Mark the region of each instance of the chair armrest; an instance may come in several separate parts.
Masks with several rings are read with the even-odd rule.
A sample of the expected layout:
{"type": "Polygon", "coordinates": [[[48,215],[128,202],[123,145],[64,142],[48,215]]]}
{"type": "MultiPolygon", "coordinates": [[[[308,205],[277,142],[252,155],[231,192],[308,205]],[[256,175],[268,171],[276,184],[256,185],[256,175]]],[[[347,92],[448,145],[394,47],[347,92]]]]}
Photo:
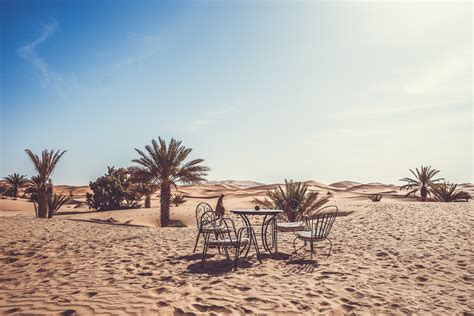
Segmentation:
{"type": "Polygon", "coordinates": [[[221,220],[223,220],[227,225],[228,227],[228,224],[226,223],[230,222],[232,226],[233,230],[233,231],[237,236],[237,232],[236,228],[235,223],[231,218],[227,217],[222,217],[221,220]]]}

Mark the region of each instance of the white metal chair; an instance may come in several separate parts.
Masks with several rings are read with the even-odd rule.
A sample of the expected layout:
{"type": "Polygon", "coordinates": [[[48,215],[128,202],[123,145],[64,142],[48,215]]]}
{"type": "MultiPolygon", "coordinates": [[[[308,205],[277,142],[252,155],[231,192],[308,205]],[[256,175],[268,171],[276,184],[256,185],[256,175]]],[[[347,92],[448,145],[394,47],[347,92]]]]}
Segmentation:
{"type": "MultiPolygon", "coordinates": [[[[278,237],[278,232],[293,232],[300,231],[305,229],[305,223],[300,217],[300,203],[296,200],[292,198],[281,201],[278,205],[278,207],[286,212],[279,217],[275,225],[276,233],[276,240],[278,237]]],[[[275,251],[278,252],[278,243],[275,239],[275,251]]]]}
{"type": "Polygon", "coordinates": [[[332,243],[329,238],[329,234],[332,228],[338,213],[338,208],[335,206],[326,206],[317,211],[316,213],[311,216],[306,218],[306,222],[305,229],[300,231],[295,231],[295,238],[293,242],[293,246],[296,254],[298,250],[302,249],[309,243],[310,247],[311,257],[312,260],[315,250],[314,243],[320,241],[327,240],[330,244],[330,248],[327,257],[331,254],[332,247],[332,243]],[[296,240],[300,240],[304,241],[304,245],[298,249],[296,249],[296,240]]]}

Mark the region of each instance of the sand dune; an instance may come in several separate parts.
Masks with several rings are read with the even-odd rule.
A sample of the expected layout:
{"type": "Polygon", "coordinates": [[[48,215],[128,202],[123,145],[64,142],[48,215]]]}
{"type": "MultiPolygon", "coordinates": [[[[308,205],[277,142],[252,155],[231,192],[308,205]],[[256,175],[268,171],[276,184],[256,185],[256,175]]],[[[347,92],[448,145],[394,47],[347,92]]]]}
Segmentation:
{"type": "MultiPolygon", "coordinates": [[[[328,259],[319,256],[316,263],[287,256],[291,251],[291,235],[281,235],[280,246],[283,255],[264,259],[263,264],[257,263],[254,257],[242,262],[237,272],[231,272],[232,264],[214,252],[204,269],[200,269],[199,254],[192,255],[195,228],[156,228],[112,225],[74,220],[57,217],[52,220],[6,217],[1,220],[2,233],[0,247],[0,313],[78,313],[82,314],[213,313],[377,313],[460,314],[474,310],[472,279],[473,274],[471,228],[468,218],[473,216],[472,203],[441,204],[437,203],[385,203],[381,202],[341,206],[358,208],[354,214],[339,219],[333,231],[335,253],[328,259]]],[[[327,252],[327,246],[321,245],[321,253],[327,252]]]]}
{"type": "MultiPolygon", "coordinates": [[[[253,207],[252,199],[275,185],[250,187],[208,183],[203,185],[179,187],[179,192],[190,196],[184,204],[171,208],[171,217],[186,224],[187,228],[159,228],[159,199],[154,195],[151,208],[98,212],[66,204],[52,220],[35,219],[33,204],[23,199],[0,199],[0,314],[123,314],[190,313],[241,314],[246,313],[269,314],[278,313],[335,314],[360,313],[407,314],[460,314],[474,311],[472,285],[474,270],[472,233],[473,203],[422,203],[400,198],[404,192],[385,194],[381,203],[371,203],[366,196],[371,192],[393,190],[393,186],[377,184],[337,184],[329,201],[349,216],[338,217],[332,234],[334,246],[333,255],[326,259],[323,254],[328,250],[326,243],[319,246],[320,255],[313,261],[292,254],[293,234],[279,234],[280,256],[265,256],[262,265],[257,262],[254,255],[241,263],[237,272],[232,272],[232,263],[213,250],[204,269],[200,268],[200,253],[192,254],[196,234],[194,209],[199,202],[205,201],[215,206],[217,195],[225,191],[224,203],[227,209],[253,207]]],[[[83,196],[86,187],[77,188],[61,187],[83,196]]],[[[312,183],[313,188],[325,193],[324,185],[312,183]]],[[[242,223],[238,217],[231,215],[240,227],[242,223]]]]}

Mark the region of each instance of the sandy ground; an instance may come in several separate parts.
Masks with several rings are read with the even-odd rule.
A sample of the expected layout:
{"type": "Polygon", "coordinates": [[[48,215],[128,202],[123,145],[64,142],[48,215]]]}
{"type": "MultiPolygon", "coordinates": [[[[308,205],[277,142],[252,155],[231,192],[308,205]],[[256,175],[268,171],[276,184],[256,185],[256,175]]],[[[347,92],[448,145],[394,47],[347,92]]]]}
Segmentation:
{"type": "MultiPolygon", "coordinates": [[[[35,219],[31,203],[21,200],[0,200],[0,314],[90,314],[253,313],[302,313],[313,314],[382,313],[453,314],[474,313],[473,289],[474,261],[472,228],[474,223],[474,203],[427,203],[404,201],[396,191],[388,193],[380,203],[371,203],[365,195],[371,191],[391,190],[374,184],[351,190],[356,184],[324,187],[316,183],[319,190],[331,190],[335,197],[329,202],[352,214],[338,218],[331,234],[334,246],[332,255],[326,259],[327,244],[322,243],[315,261],[300,255],[292,255],[292,234],[279,234],[279,255],[265,255],[261,265],[253,255],[240,263],[238,271],[232,271],[233,265],[213,249],[203,269],[200,264],[201,253],[192,254],[196,234],[194,209],[198,201],[209,201],[214,205],[216,200],[213,195],[226,189],[215,184],[179,189],[191,196],[185,204],[172,210],[173,218],[182,220],[188,228],[158,228],[158,208],[101,212],[67,206],[53,220],[35,219]]],[[[262,188],[237,188],[229,187],[225,201],[226,208],[251,206],[251,198],[262,193],[262,188]]]]}

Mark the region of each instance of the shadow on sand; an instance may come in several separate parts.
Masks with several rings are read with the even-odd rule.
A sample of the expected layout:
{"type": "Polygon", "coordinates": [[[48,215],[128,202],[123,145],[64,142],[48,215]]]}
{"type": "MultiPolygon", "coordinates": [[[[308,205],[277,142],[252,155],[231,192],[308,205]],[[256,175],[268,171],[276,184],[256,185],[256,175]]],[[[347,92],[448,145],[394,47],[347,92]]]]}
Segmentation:
{"type": "Polygon", "coordinates": [[[137,227],[145,228],[149,226],[130,224],[131,220],[126,222],[122,223],[116,221],[112,218],[106,220],[94,219],[68,219],[66,220],[76,221],[89,222],[98,224],[109,225],[118,226],[137,227]]]}
{"type": "MultiPolygon", "coordinates": [[[[234,260],[208,261],[207,260],[202,268],[200,259],[199,261],[193,263],[187,266],[187,273],[196,274],[205,274],[213,276],[217,276],[232,272],[234,268],[234,260]]],[[[251,268],[253,265],[252,263],[246,260],[239,260],[238,266],[238,270],[251,268]]]]}

